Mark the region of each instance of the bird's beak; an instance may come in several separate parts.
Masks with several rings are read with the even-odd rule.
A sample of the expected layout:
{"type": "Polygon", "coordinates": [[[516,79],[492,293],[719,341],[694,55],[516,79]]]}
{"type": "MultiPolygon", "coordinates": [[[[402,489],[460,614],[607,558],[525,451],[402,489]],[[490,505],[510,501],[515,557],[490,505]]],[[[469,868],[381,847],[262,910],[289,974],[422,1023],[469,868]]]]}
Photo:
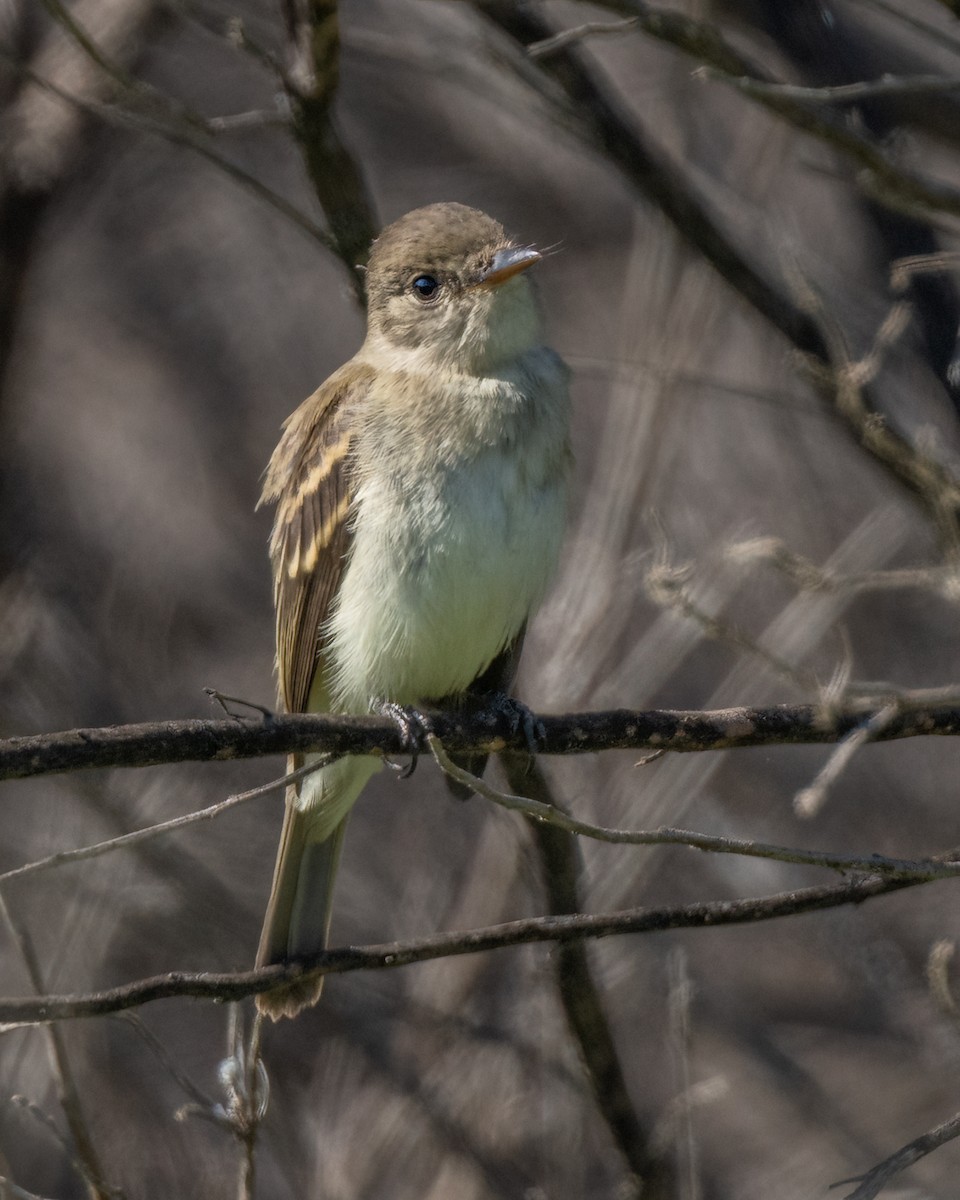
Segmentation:
{"type": "Polygon", "coordinates": [[[495,287],[540,261],[542,254],[530,247],[518,248],[506,247],[496,251],[489,266],[472,286],[483,287],[495,287]]]}

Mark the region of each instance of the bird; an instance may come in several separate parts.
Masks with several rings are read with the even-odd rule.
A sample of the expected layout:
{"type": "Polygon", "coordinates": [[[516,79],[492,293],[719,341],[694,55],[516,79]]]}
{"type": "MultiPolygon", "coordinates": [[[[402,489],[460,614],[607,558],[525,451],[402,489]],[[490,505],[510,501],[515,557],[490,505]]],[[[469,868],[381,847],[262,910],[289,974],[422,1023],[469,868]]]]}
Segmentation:
{"type": "MultiPolygon", "coordinates": [[[[515,678],[527,624],[543,599],[559,558],[565,524],[571,468],[569,370],[544,340],[539,302],[527,273],[544,255],[509,238],[497,220],[461,203],[443,202],[416,209],[387,226],[371,246],[365,273],[368,327],[361,348],[289,416],[266,471],[260,504],[276,506],[270,546],[274,591],[280,705],[288,712],[369,713],[379,705],[446,708],[489,693],[506,696],[515,678]]],[[[258,967],[299,959],[326,949],[334,882],[350,809],[383,760],[370,755],[345,757],[317,768],[288,789],[275,870],[256,960],[258,967]]],[[[257,996],[259,1012],[277,1021],[317,1002],[324,976],[306,973],[257,996]]],[[[294,756],[290,768],[319,762],[320,755],[294,756]]]]}

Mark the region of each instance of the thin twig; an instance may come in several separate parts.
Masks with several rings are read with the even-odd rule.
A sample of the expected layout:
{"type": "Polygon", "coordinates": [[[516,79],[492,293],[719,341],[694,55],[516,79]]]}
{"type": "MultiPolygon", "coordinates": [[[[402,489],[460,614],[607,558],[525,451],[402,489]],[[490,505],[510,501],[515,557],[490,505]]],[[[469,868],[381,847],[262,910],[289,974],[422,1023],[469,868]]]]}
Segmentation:
{"type": "Polygon", "coordinates": [[[199,822],[214,819],[240,804],[281,789],[326,765],[329,760],[325,755],[321,760],[305,765],[282,777],[244,792],[233,795],[207,808],[162,822],[88,846],[59,852],[0,874],[0,884],[67,864],[92,859],[113,851],[126,848],[199,822]]]}
{"type": "Polygon", "coordinates": [[[860,727],[852,732],[838,745],[813,781],[794,796],[793,807],[796,815],[803,818],[811,818],[819,812],[826,800],[829,789],[834,785],[859,750],[877,737],[895,717],[898,711],[896,704],[889,704],[876,713],[860,727]]]}
{"type": "Polygon", "coordinates": [[[956,943],[948,939],[941,939],[932,946],[927,962],[926,973],[931,993],[941,1011],[955,1023],[960,1023],[960,1009],[950,984],[949,969],[956,952],[956,943]]]}
{"type": "Polygon", "coordinates": [[[15,1094],[10,1097],[11,1103],[30,1115],[32,1119],[44,1129],[60,1148],[68,1159],[76,1166],[78,1173],[82,1175],[82,1171],[78,1164],[74,1162],[75,1156],[75,1151],[69,1140],[61,1131],[51,1116],[40,1105],[21,1094],[15,1094]]]}
{"type": "Polygon", "coordinates": [[[205,130],[206,118],[197,116],[195,122],[154,114],[141,113],[121,105],[107,104],[70,93],[18,61],[0,45],[0,58],[39,87],[66,103],[109,124],[157,136],[173,144],[189,149],[217,167],[236,182],[279,212],[304,232],[327,249],[333,248],[330,235],[292,204],[248,172],[222,155],[208,144],[205,130]]]}
{"type": "Polygon", "coordinates": [[[840,85],[815,87],[751,79],[748,93],[757,98],[793,100],[817,104],[854,103],[878,97],[941,94],[960,90],[960,78],[935,75],[899,76],[885,74],[878,79],[840,85]]]}
{"type": "Polygon", "coordinates": [[[893,261],[890,267],[891,289],[896,292],[904,292],[913,277],[923,275],[960,270],[960,252],[939,251],[934,253],[904,256],[893,261]]]}
{"type": "Polygon", "coordinates": [[[153,1054],[159,1063],[185,1094],[189,1096],[194,1105],[212,1108],[214,1102],[186,1075],[181,1070],[171,1057],[164,1044],[135,1012],[121,1012],[114,1018],[134,1030],[153,1054]]]}
{"type": "Polygon", "coordinates": [[[871,198],[891,209],[915,216],[919,213],[944,213],[960,217],[960,191],[950,186],[922,176],[890,160],[876,142],[836,116],[807,101],[793,100],[783,93],[782,86],[771,87],[771,81],[744,75],[735,75],[711,66],[702,66],[694,74],[701,78],[718,80],[759,103],[801,131],[826,143],[858,167],[857,179],[871,198]]]}
{"type": "Polygon", "coordinates": [[[905,860],[876,856],[850,856],[826,852],[804,850],[672,828],[662,828],[651,831],[635,831],[607,828],[576,819],[555,806],[530,797],[502,792],[453,763],[436,736],[427,735],[427,743],[438,764],[445,773],[483,797],[509,810],[519,812],[536,822],[547,824],[566,832],[611,844],[646,845],[681,845],[708,852],[727,853],[797,864],[823,867],[841,872],[857,871],[901,878],[950,878],[960,876],[960,862],[927,860],[905,860]]]}
{"type": "MultiPolygon", "coordinates": [[[[72,1149],[65,1147],[74,1166],[83,1179],[91,1200],[117,1200],[123,1193],[105,1183],[105,1174],[90,1133],[74,1080],[62,1031],[53,1022],[44,1024],[44,1035],[47,1045],[58,1097],[73,1143],[72,1149]]],[[[7,928],[17,948],[33,989],[38,996],[43,994],[45,985],[39,960],[31,937],[25,925],[15,918],[0,888],[0,916],[7,928]]]]}
{"type": "Polygon", "coordinates": [[[708,613],[699,605],[685,585],[686,581],[684,570],[659,562],[647,573],[645,584],[647,593],[653,601],[662,607],[676,612],[699,625],[705,637],[725,643],[745,651],[760,660],[774,673],[804,692],[817,692],[818,680],[814,673],[797,668],[779,656],[758,643],[734,623],[708,613]]]}
{"type": "Polygon", "coordinates": [[[21,1187],[5,1176],[0,1176],[0,1186],[4,1189],[2,1200],[37,1200],[50,1200],[50,1198],[40,1196],[21,1187]]]}
{"type": "Polygon", "coordinates": [[[545,58],[566,47],[598,35],[619,34],[636,28],[639,20],[635,17],[612,22],[588,22],[560,32],[552,36],[530,44],[526,48],[526,52],[531,59],[545,58]]]}
{"type": "Polygon", "coordinates": [[[257,712],[266,720],[272,720],[275,714],[275,710],[262,705],[257,702],[238,697],[228,695],[213,687],[204,687],[203,691],[220,707],[225,714],[234,718],[235,714],[231,713],[228,704],[234,704],[257,712]]]}
{"type": "Polygon", "coordinates": [[[910,310],[907,301],[898,300],[891,306],[864,355],[856,360],[850,353],[844,331],[797,265],[788,263],[798,304],[819,324],[827,350],[827,362],[807,360],[812,380],[821,392],[831,400],[835,412],[864,449],[918,497],[936,522],[948,565],[952,569],[960,568],[960,482],[948,468],[891,429],[883,414],[874,409],[868,401],[866,390],[878,372],[881,361],[906,328],[910,310]]]}
{"type": "Polygon", "coordinates": [[[956,571],[942,564],[922,567],[867,571],[843,575],[828,570],[789,547],[779,538],[761,536],[730,544],[725,551],[726,556],[735,561],[765,563],[780,571],[800,590],[835,594],[892,591],[914,589],[937,592],[947,598],[958,599],[956,571]]]}
{"type": "Polygon", "coordinates": [[[60,0],[41,0],[51,17],[97,67],[106,76],[124,89],[137,89],[137,83],[122,66],[110,57],[87,31],[83,25],[60,0]]]}
{"type": "MultiPolygon", "coordinates": [[[[680,1186],[677,1193],[685,1200],[698,1200],[700,1194],[697,1147],[692,1125],[693,1098],[695,1093],[691,1078],[690,1058],[691,1038],[691,1008],[694,988],[688,972],[686,952],[681,946],[674,946],[668,958],[669,987],[668,1000],[670,1057],[674,1065],[675,1095],[669,1106],[672,1130],[672,1138],[680,1186]]],[[[661,1140],[666,1131],[661,1122],[661,1140]]]]}
{"type": "MultiPolygon", "coordinates": [[[[947,1121],[910,1142],[873,1168],[864,1176],[856,1189],[845,1196],[844,1200],[873,1200],[891,1180],[919,1160],[960,1135],[960,1112],[947,1121]]],[[[845,1180],[831,1186],[835,1188],[852,1181],[845,1180]]]]}
{"type": "Polygon", "coordinates": [[[212,134],[218,134],[271,127],[285,127],[289,125],[289,114],[276,108],[272,109],[251,110],[232,114],[208,117],[205,120],[205,128],[212,134]]]}

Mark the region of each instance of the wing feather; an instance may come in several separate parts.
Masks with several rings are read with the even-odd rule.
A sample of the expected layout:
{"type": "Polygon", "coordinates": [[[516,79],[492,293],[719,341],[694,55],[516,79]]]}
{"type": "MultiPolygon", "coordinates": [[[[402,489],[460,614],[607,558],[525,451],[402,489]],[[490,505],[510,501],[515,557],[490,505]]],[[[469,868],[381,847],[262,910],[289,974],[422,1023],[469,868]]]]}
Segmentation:
{"type": "Polygon", "coordinates": [[[277,663],[281,701],[288,712],[306,712],[314,677],[323,660],[323,629],[340,584],[351,537],[350,517],[354,498],[353,440],[356,427],[355,406],[369,385],[371,370],[351,362],[332,376],[290,416],[267,469],[261,503],[276,503],[276,513],[270,543],[276,612],[277,663]]]}

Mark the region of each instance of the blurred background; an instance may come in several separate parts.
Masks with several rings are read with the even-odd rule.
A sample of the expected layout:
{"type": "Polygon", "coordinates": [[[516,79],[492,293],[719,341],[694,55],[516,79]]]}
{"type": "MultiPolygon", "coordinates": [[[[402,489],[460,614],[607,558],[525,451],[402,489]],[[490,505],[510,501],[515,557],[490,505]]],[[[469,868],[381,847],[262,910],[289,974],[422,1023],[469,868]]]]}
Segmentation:
{"type": "MultiPolygon", "coordinates": [[[[350,269],[377,227],[423,203],[455,199],[490,211],[520,240],[555,249],[537,271],[550,340],[574,369],[576,477],[568,543],[557,583],[528,638],[518,693],[537,710],[712,706],[816,700],[832,681],[906,689],[950,685],[959,673],[955,478],[960,477],[955,263],[960,189],[960,25],[955,4],[930,0],[686,0],[670,5],[344,0],[342,4],[208,0],[3,0],[0,20],[0,734],[214,714],[204,686],[270,706],[275,701],[267,512],[253,511],[282,419],[361,343],[364,321],[350,269]],[[824,89],[890,76],[886,93],[748,94],[730,80],[744,76],[824,89]],[[294,45],[298,16],[317,25],[312,79],[294,45]],[[941,253],[939,260],[894,290],[894,262],[941,253]],[[529,46],[568,29],[573,40],[531,52],[529,46]]],[[[756,926],[608,939],[585,950],[624,1088],[598,1097],[558,996],[558,952],[542,945],[330,979],[320,1007],[264,1033],[272,1101],[255,1143],[258,1198],[615,1200],[640,1194],[634,1172],[648,1166],[645,1195],[696,1200],[801,1200],[860,1173],[955,1112],[960,1029],[927,983],[930,950],[957,937],[956,884],[946,882],[851,907],[756,926]]],[[[174,1116],[191,1098],[181,1076],[218,1101],[229,1017],[223,1006],[172,999],[142,1009],[143,1031],[119,1017],[64,1025],[61,1046],[104,1186],[90,1186],[77,1169],[47,1039],[39,1029],[7,1029],[0,1040],[0,1173],[43,1198],[236,1196],[243,1150],[217,1123],[174,1116]],[[40,1106],[65,1143],[12,1095],[40,1106]]],[[[280,828],[276,794],[190,830],[4,886],[9,920],[0,932],[4,994],[81,992],[169,971],[251,967],[280,828]],[[32,981],[11,926],[27,937],[39,965],[32,981]]],[[[949,738],[866,746],[806,816],[793,803],[829,758],[829,747],[783,747],[669,757],[642,767],[624,753],[542,762],[556,797],[584,819],[635,829],[665,825],[841,852],[921,857],[957,844],[957,748],[949,738]]],[[[459,804],[426,762],[409,781],[378,777],[355,809],[338,888],[333,945],[381,942],[549,912],[547,866],[525,823],[477,798],[459,804]]],[[[280,759],[81,774],[2,785],[0,870],[190,811],[283,773],[280,759]]],[[[578,905],[586,913],[767,894],[826,879],[822,872],[736,856],[588,844],[579,848],[578,905]]],[[[960,1150],[952,1143],[891,1184],[890,1196],[956,1197],[960,1150]]]]}

